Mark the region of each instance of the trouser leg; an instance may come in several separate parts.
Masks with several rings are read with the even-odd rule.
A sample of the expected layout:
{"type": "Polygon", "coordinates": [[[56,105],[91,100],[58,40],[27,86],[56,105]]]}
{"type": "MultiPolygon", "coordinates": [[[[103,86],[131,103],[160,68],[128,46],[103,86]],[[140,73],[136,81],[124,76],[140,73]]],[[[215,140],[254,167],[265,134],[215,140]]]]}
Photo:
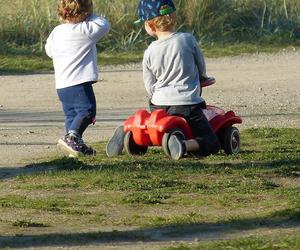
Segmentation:
{"type": "Polygon", "coordinates": [[[93,89],[91,83],[86,83],[74,86],[58,90],[58,96],[62,103],[65,116],[65,124],[67,133],[73,133],[81,137],[88,126],[94,121],[96,114],[96,101],[93,89]]]}
{"type": "Polygon", "coordinates": [[[77,114],[74,119],[70,127],[70,130],[76,131],[80,136],[82,136],[87,127],[94,121],[96,114],[96,101],[93,89],[92,84],[84,84],[79,90],[77,94],[74,107],[77,114]]]}

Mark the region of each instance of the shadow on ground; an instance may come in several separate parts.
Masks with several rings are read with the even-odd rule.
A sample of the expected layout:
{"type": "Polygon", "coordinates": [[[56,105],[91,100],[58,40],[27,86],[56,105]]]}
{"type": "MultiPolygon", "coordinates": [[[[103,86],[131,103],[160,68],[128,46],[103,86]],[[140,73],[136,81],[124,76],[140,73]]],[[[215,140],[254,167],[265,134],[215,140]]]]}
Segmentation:
{"type": "Polygon", "coordinates": [[[89,232],[59,234],[61,233],[34,235],[0,236],[0,247],[12,247],[16,248],[33,247],[58,247],[85,246],[91,244],[106,244],[111,243],[115,244],[128,243],[126,244],[141,242],[156,242],[181,241],[186,241],[206,239],[224,239],[232,237],[235,234],[243,233],[244,237],[248,230],[262,229],[266,230],[281,229],[287,229],[300,227],[299,211],[293,210],[282,210],[272,214],[270,216],[253,218],[232,220],[228,222],[215,223],[183,224],[168,226],[122,231],[115,230],[108,232],[99,231],[89,232]]]}
{"type": "MultiPolygon", "coordinates": [[[[100,164],[87,164],[79,160],[64,157],[45,162],[28,165],[24,167],[0,167],[0,180],[10,179],[21,175],[36,174],[57,171],[71,171],[78,170],[85,171],[92,170],[96,171],[109,170],[115,172],[127,170],[136,170],[142,166],[143,166],[143,170],[158,170],[165,169],[166,165],[171,168],[178,169],[204,170],[214,168],[214,173],[220,173],[228,170],[256,168],[261,169],[274,169],[277,175],[282,176],[299,177],[300,165],[300,159],[292,159],[276,160],[264,162],[253,162],[252,160],[241,162],[236,162],[232,163],[228,162],[215,163],[202,163],[201,160],[175,162],[164,159],[153,158],[152,161],[141,157],[131,158],[122,158],[118,161],[111,160],[107,159],[100,164]]],[[[239,154],[247,154],[251,151],[243,151],[239,154]]]]}

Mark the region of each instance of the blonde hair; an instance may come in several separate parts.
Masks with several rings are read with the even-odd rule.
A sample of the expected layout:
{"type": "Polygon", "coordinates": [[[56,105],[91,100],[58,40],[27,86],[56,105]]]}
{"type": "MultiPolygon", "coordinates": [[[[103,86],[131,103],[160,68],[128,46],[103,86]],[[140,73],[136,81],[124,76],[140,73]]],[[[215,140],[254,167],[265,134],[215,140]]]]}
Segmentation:
{"type": "Polygon", "coordinates": [[[84,21],[87,17],[88,15],[92,13],[93,9],[93,4],[92,0],[59,0],[58,3],[57,11],[61,22],[66,22],[66,21],[74,23],[78,23],[84,21]]]}
{"type": "MultiPolygon", "coordinates": [[[[152,19],[147,21],[149,23],[155,26],[157,30],[162,31],[167,31],[173,29],[176,25],[176,12],[174,11],[173,13],[161,16],[158,16],[152,19]]],[[[165,5],[161,7],[161,10],[171,8],[167,5],[165,5]]]]}

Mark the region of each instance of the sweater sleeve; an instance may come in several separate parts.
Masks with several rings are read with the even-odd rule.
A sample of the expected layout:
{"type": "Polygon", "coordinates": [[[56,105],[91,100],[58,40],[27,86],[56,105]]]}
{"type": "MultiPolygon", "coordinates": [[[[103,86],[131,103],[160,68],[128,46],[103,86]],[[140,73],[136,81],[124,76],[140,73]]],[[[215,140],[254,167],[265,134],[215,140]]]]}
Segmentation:
{"type": "Polygon", "coordinates": [[[52,58],[53,57],[52,52],[52,33],[51,33],[48,38],[45,45],[45,49],[46,53],[48,56],[48,57],[52,58]]]}
{"type": "Polygon", "coordinates": [[[109,32],[110,28],[110,26],[109,22],[105,18],[97,16],[98,15],[92,14],[83,22],[82,22],[80,26],[81,32],[85,33],[94,43],[96,43],[109,32]]]}
{"type": "Polygon", "coordinates": [[[206,65],[203,54],[202,53],[199,47],[195,38],[193,38],[194,42],[195,57],[195,61],[198,68],[199,74],[199,78],[201,79],[203,77],[207,78],[206,71],[206,65]]]}
{"type": "Polygon", "coordinates": [[[143,77],[145,88],[149,96],[149,98],[151,98],[153,94],[153,86],[156,82],[157,81],[156,78],[150,69],[148,64],[148,60],[145,52],[143,60],[143,77]]]}

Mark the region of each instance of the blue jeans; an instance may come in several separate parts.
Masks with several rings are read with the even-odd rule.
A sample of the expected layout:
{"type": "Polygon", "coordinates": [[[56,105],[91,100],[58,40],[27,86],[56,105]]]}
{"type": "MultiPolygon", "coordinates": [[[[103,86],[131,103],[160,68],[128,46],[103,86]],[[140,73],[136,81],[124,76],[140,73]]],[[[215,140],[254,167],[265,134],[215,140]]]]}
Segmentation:
{"type": "Polygon", "coordinates": [[[96,112],[96,101],[91,81],[87,83],[85,83],[61,89],[57,89],[57,93],[62,105],[65,116],[65,127],[67,133],[71,132],[76,134],[81,138],[84,132],[89,125],[95,120],[96,112]]]}

